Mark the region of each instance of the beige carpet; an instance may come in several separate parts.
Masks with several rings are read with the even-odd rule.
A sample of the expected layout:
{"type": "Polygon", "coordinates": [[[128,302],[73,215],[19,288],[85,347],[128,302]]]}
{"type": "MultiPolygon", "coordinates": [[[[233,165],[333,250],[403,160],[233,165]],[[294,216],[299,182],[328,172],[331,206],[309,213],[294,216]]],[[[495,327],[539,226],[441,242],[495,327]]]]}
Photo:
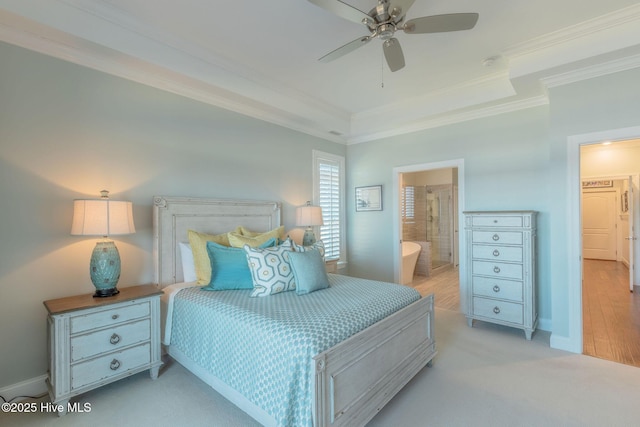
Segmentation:
{"type": "MultiPolygon", "coordinates": [[[[549,333],[537,332],[531,342],[525,341],[523,331],[478,322],[474,328],[467,327],[465,318],[457,312],[436,309],[436,339],[439,352],[432,368],[425,368],[370,422],[369,427],[413,426],[640,426],[640,369],[593,358],[549,349],[549,333]]],[[[0,414],[0,426],[219,426],[224,427],[257,425],[254,421],[176,363],[168,362],[157,381],[151,381],[146,372],[82,395],[76,401],[91,403],[91,412],[70,414],[60,418],[50,413],[20,414],[0,414]]],[[[45,397],[37,403],[48,401],[45,397]]]]}

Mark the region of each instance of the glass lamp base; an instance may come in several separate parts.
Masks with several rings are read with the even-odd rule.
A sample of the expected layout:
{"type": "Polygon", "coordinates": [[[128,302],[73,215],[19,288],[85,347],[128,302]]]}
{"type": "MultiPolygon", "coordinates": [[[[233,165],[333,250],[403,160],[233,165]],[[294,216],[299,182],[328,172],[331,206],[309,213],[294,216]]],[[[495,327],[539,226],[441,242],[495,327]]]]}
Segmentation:
{"type": "Polygon", "coordinates": [[[116,286],[120,276],[121,268],[119,253],[113,241],[99,241],[96,245],[92,253],[90,264],[90,274],[91,280],[97,290],[93,297],[106,297],[114,295],[118,293],[116,286]]]}
{"type": "Polygon", "coordinates": [[[310,246],[316,243],[316,238],[314,233],[311,227],[310,227],[305,230],[305,232],[303,238],[303,246],[310,246]]]}

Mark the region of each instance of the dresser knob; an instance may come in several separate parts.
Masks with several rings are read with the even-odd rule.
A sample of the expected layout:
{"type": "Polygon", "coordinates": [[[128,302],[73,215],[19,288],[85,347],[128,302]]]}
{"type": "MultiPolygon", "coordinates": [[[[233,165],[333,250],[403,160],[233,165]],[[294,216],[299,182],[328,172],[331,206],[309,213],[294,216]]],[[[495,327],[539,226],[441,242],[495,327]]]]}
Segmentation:
{"type": "Polygon", "coordinates": [[[495,266],[493,270],[495,274],[496,273],[497,275],[497,273],[501,273],[499,272],[501,271],[499,267],[495,266]]]}
{"type": "Polygon", "coordinates": [[[119,315],[117,314],[113,314],[112,317],[113,320],[115,320],[119,318],[119,315]]]}
{"type": "Polygon", "coordinates": [[[500,287],[497,285],[496,285],[493,287],[493,291],[497,293],[500,291],[500,287]]]}
{"type": "Polygon", "coordinates": [[[500,308],[496,306],[497,307],[494,307],[493,311],[495,314],[499,314],[500,312],[500,308]]]}
{"type": "Polygon", "coordinates": [[[496,258],[497,257],[501,254],[500,253],[496,248],[493,252],[493,254],[496,258]]]}
{"type": "Polygon", "coordinates": [[[110,343],[114,345],[120,342],[121,338],[118,334],[114,333],[110,338],[110,343]]]}
{"type": "Polygon", "coordinates": [[[492,237],[492,238],[494,241],[498,241],[500,238],[498,234],[494,234],[492,237]]]}
{"type": "Polygon", "coordinates": [[[121,366],[121,364],[119,360],[115,359],[113,359],[110,364],[110,369],[115,371],[116,370],[121,366]]]}

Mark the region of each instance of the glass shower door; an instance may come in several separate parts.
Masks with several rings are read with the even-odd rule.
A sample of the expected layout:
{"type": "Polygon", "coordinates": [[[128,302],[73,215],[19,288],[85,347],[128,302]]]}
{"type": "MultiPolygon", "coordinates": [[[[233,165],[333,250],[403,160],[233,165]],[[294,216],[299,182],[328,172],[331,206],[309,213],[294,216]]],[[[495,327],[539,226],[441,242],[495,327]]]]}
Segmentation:
{"type": "Polygon", "coordinates": [[[451,199],[452,190],[450,185],[440,185],[436,186],[427,186],[427,241],[431,241],[432,255],[432,268],[435,269],[452,263],[452,256],[451,233],[452,226],[451,199]]]}

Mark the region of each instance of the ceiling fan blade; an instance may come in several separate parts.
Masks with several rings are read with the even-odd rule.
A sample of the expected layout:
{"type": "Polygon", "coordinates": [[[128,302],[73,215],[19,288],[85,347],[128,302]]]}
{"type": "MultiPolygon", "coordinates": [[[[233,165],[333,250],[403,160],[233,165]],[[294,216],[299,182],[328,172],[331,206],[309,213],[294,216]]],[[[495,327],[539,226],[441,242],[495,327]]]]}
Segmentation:
{"type": "Polygon", "coordinates": [[[409,34],[419,34],[445,32],[465,30],[471,29],[475,26],[479,16],[477,13],[458,13],[454,14],[448,14],[428,16],[412,19],[406,22],[402,30],[409,34]]]}
{"type": "Polygon", "coordinates": [[[389,67],[392,72],[394,72],[401,69],[405,66],[405,62],[403,52],[399,42],[396,38],[392,38],[383,42],[383,49],[386,60],[389,67]]]}
{"type": "Polygon", "coordinates": [[[308,0],[308,1],[345,19],[361,24],[363,23],[372,22],[372,18],[364,12],[339,0],[308,0]]]}
{"type": "Polygon", "coordinates": [[[363,36],[338,48],[324,56],[319,59],[320,62],[329,62],[334,60],[345,55],[366,44],[373,38],[369,36],[363,36]]]}
{"type": "Polygon", "coordinates": [[[391,0],[388,11],[389,14],[392,18],[395,23],[399,22],[406,14],[409,9],[413,4],[416,0],[391,0]]]}

